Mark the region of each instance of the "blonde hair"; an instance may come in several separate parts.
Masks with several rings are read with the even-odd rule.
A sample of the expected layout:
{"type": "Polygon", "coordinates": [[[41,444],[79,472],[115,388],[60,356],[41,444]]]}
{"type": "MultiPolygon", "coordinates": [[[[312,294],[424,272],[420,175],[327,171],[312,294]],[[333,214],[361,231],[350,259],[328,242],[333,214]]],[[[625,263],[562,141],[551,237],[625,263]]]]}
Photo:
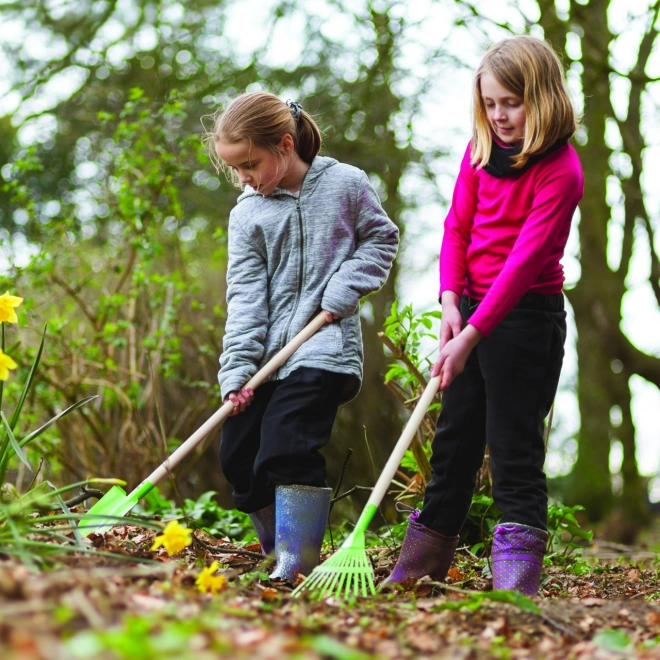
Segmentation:
{"type": "MultiPolygon", "coordinates": [[[[226,108],[215,115],[213,129],[205,136],[209,143],[209,153],[218,170],[222,169],[227,173],[226,165],[218,156],[214,144],[220,140],[235,143],[245,140],[250,144],[265,148],[277,155],[283,155],[280,145],[282,138],[287,134],[291,135],[296,153],[305,162],[310,164],[319,152],[322,144],[322,137],[319,129],[311,115],[300,108],[297,120],[290,106],[273,94],[262,92],[244,93],[232,100],[226,108]]],[[[233,172],[229,170],[234,178],[233,172]]]]}
{"type": "Polygon", "coordinates": [[[503,87],[523,99],[526,118],[524,139],[521,152],[513,158],[513,168],[521,168],[526,164],[530,156],[544,152],[560,138],[570,138],[578,128],[576,114],[568,93],[562,66],[558,57],[550,45],[539,39],[526,35],[520,35],[497,43],[488,50],[476,71],[473,92],[473,132],[471,152],[471,162],[473,166],[484,167],[491,157],[492,130],[481,94],[481,77],[487,73],[492,74],[503,87]]]}

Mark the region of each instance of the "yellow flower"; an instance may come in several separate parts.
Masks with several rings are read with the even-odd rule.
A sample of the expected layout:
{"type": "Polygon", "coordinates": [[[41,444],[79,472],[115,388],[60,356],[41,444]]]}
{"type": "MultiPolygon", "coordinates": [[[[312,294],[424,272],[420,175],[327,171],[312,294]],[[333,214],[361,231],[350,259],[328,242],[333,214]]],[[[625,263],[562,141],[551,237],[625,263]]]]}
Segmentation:
{"type": "Polygon", "coordinates": [[[182,526],[177,520],[173,520],[168,523],[163,532],[163,534],[156,537],[151,548],[152,552],[163,545],[170,556],[178,553],[191,544],[192,529],[182,526]]]}
{"type": "Polygon", "coordinates": [[[0,297],[0,322],[18,323],[18,318],[14,308],[16,308],[22,304],[23,298],[12,296],[7,292],[0,297]]]}
{"type": "Polygon", "coordinates": [[[197,578],[195,583],[198,589],[203,593],[210,593],[215,594],[225,586],[226,580],[225,575],[214,575],[220,566],[216,560],[208,567],[204,568],[197,578]]]}
{"type": "Polygon", "coordinates": [[[6,354],[0,349],[0,380],[4,381],[8,379],[10,369],[16,369],[18,366],[16,362],[12,358],[6,354]]]}

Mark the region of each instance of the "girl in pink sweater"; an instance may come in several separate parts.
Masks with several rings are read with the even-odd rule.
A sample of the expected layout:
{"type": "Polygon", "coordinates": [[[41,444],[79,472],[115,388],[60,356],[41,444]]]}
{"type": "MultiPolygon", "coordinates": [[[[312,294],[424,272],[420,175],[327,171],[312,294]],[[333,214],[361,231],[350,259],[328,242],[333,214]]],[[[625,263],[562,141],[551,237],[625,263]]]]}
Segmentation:
{"type": "Polygon", "coordinates": [[[443,403],[433,444],[432,473],[421,512],[412,515],[400,556],[388,584],[428,575],[442,581],[453,558],[460,530],[469,510],[476,474],[482,463],[485,447],[489,446],[495,503],[503,513],[495,529],[492,554],[494,588],[536,594],[547,538],[547,486],[543,467],[545,456],[543,428],[556,391],[563,358],[566,329],[564,305],[562,257],[574,212],[583,194],[583,176],[578,156],[569,141],[578,126],[559,60],[547,43],[529,36],[517,36],[494,45],[484,57],[475,75],[473,136],[462,161],[444,231],[440,260],[440,293],[442,308],[440,354],[432,375],[440,374],[443,403]]]}

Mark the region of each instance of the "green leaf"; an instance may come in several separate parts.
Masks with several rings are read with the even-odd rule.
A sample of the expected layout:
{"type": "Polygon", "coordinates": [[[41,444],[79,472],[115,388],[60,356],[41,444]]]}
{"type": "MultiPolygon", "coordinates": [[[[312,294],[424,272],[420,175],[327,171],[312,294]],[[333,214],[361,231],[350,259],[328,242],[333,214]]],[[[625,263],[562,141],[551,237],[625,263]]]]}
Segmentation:
{"type": "Polygon", "coordinates": [[[14,451],[18,457],[28,469],[32,472],[34,471],[21,448],[13,433],[9,423],[6,418],[4,412],[0,411],[0,418],[7,432],[10,444],[11,444],[14,451]]]}
{"type": "Polygon", "coordinates": [[[26,436],[20,441],[20,446],[23,446],[40,435],[58,420],[64,416],[86,404],[88,402],[96,398],[99,395],[94,395],[85,398],[77,402],[54,417],[52,418],[39,428],[26,436]]]}
{"type": "Polygon", "coordinates": [[[570,573],[576,576],[580,576],[589,574],[592,568],[589,564],[578,560],[568,566],[566,570],[570,573]]]}
{"type": "Polygon", "coordinates": [[[623,651],[631,647],[632,641],[627,634],[620,630],[616,629],[609,629],[598,632],[593,638],[594,643],[601,648],[613,651],[623,651]]]}
{"type": "Polygon", "coordinates": [[[522,594],[513,591],[497,590],[483,593],[483,598],[485,599],[512,604],[523,611],[536,614],[540,614],[540,609],[530,598],[522,594]]]}
{"type": "Polygon", "coordinates": [[[313,637],[310,643],[311,648],[323,657],[333,660],[362,660],[371,657],[371,656],[347,646],[331,637],[324,635],[313,637]]]}
{"type": "Polygon", "coordinates": [[[45,340],[47,324],[45,324],[38,350],[18,402],[11,419],[10,424],[11,429],[14,429],[18,420],[24,403],[34,378],[41,356],[45,340]]]}

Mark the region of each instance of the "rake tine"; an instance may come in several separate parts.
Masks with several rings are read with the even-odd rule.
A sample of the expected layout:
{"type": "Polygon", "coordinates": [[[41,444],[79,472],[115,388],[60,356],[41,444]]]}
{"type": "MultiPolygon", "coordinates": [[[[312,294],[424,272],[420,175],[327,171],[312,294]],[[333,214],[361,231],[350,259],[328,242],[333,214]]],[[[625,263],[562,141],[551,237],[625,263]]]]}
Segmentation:
{"type": "Polygon", "coordinates": [[[333,589],[333,582],[336,578],[336,574],[332,572],[325,573],[321,572],[319,574],[320,577],[314,585],[311,585],[311,588],[317,589],[320,593],[320,597],[322,597],[329,593],[331,593],[333,589]]]}
{"type": "Polygon", "coordinates": [[[327,586],[326,593],[330,595],[336,593],[337,583],[341,580],[342,576],[339,572],[336,572],[332,578],[329,582],[327,586]]]}
{"type": "Polygon", "coordinates": [[[368,573],[368,579],[370,591],[373,596],[376,592],[376,590],[374,580],[374,576],[373,571],[372,571],[368,573]]]}
{"type": "Polygon", "coordinates": [[[348,578],[348,575],[344,573],[344,574],[339,575],[339,577],[336,589],[336,593],[341,596],[342,590],[344,587],[344,585],[348,578]]]}

